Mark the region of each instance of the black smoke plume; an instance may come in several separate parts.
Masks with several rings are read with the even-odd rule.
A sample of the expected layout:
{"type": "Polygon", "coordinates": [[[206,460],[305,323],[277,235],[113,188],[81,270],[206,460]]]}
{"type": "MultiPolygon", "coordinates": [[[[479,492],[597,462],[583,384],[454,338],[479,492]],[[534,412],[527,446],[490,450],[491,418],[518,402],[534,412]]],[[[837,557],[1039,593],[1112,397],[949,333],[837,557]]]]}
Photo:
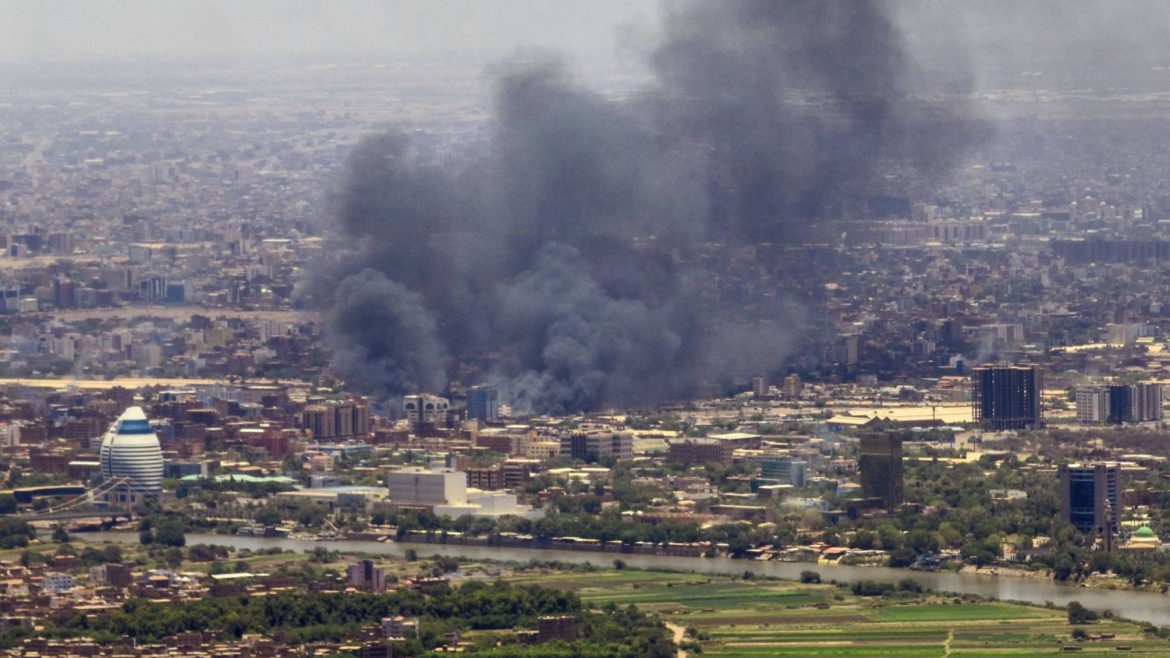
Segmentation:
{"type": "Polygon", "coordinates": [[[350,382],[387,397],[418,391],[441,392],[449,375],[501,383],[517,408],[557,413],[691,396],[699,385],[771,370],[788,354],[803,322],[801,313],[781,300],[749,314],[728,313],[718,303],[720,281],[703,256],[713,242],[729,246],[792,240],[808,223],[839,214],[843,198],[869,189],[885,163],[894,161],[936,170],[963,145],[937,120],[930,130],[904,113],[909,66],[900,36],[879,3],[857,0],[736,0],[672,4],[665,18],[662,42],[650,57],[657,81],[631,100],[612,101],[575,84],[556,61],[505,65],[499,71],[492,134],[478,153],[455,166],[426,165],[406,135],[388,134],[364,140],[351,157],[337,217],[353,249],[316,282],[332,301],[328,334],[337,371],[350,382]]]}

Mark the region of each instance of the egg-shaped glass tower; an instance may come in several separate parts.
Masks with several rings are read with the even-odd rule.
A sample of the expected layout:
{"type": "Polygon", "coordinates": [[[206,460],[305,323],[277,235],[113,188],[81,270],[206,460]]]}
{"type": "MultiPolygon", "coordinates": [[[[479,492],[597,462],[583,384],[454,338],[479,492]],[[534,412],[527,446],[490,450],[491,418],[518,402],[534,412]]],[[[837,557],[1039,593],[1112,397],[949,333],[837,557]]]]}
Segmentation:
{"type": "Polygon", "coordinates": [[[123,413],[106,434],[100,450],[100,461],[103,477],[107,480],[118,478],[129,478],[129,487],[119,489],[117,503],[138,503],[147,498],[156,497],[161,490],[164,471],[164,461],[159,441],[144,412],[140,407],[131,407],[123,413]]]}

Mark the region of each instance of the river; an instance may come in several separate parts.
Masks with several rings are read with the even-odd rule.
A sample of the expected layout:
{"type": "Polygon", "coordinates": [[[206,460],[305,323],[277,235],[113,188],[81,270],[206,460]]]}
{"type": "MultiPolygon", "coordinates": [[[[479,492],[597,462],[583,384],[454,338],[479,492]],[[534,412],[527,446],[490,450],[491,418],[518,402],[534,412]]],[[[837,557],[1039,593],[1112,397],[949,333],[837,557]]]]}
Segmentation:
{"type": "MultiPolygon", "coordinates": [[[[802,571],[815,570],[826,580],[850,581],[869,580],[892,583],[909,578],[925,587],[941,591],[971,594],[1043,605],[1046,601],[1062,606],[1074,600],[1095,611],[1111,610],[1116,615],[1161,626],[1170,626],[1170,596],[1140,591],[1093,589],[1030,578],[944,572],[924,572],[884,567],[829,566],[806,563],[762,562],[724,558],[695,558],[537,549],[449,545],[445,544],[354,541],[319,542],[295,539],[248,537],[208,534],[187,534],[187,544],[215,544],[241,549],[257,550],[275,548],[304,552],[320,547],[347,552],[403,556],[407,549],[414,549],[420,556],[441,555],[479,560],[513,561],[524,562],[535,560],[606,566],[618,557],[631,567],[735,575],[750,571],[757,574],[797,581],[802,571]]],[[[114,532],[95,532],[82,535],[86,541],[101,542],[138,543],[138,533],[114,532]]]]}

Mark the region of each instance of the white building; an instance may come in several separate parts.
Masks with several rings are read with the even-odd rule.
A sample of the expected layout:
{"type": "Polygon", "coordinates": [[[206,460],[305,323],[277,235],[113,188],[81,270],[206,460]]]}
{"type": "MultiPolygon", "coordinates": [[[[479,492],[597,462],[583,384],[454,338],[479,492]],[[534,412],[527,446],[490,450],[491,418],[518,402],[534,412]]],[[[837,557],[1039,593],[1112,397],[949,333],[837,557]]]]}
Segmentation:
{"type": "Polygon", "coordinates": [[[66,592],[72,589],[73,585],[73,580],[71,575],[65,573],[51,572],[44,575],[42,581],[42,591],[50,593],[57,593],[66,592]]]}
{"type": "Polygon", "coordinates": [[[397,504],[424,505],[463,505],[467,503],[466,474],[452,469],[429,469],[418,467],[408,467],[387,473],[387,480],[391,502],[397,504]]]}
{"type": "Polygon", "coordinates": [[[446,424],[446,415],[450,405],[448,399],[427,394],[408,395],[404,399],[404,410],[410,426],[414,429],[420,423],[428,423],[436,425],[446,424]]]}
{"type": "Polygon", "coordinates": [[[100,461],[103,478],[130,478],[129,487],[119,489],[108,498],[109,502],[137,504],[148,498],[157,496],[161,489],[164,472],[164,461],[159,441],[144,412],[140,407],[129,407],[111,427],[105,436],[100,449],[100,461]]]}
{"type": "Polygon", "coordinates": [[[513,494],[500,491],[482,491],[475,489],[467,489],[466,503],[461,505],[436,505],[433,510],[437,516],[448,516],[454,519],[466,515],[477,517],[497,519],[504,516],[517,516],[535,520],[543,517],[543,510],[535,510],[531,506],[518,504],[517,497],[513,494]]]}

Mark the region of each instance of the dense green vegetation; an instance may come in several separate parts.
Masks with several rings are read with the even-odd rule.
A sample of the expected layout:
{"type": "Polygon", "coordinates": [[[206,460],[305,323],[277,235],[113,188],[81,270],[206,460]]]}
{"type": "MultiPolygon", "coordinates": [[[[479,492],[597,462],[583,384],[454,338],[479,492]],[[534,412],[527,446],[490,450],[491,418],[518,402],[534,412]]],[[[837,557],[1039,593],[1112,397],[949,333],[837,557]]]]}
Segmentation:
{"type": "MultiPolygon", "coordinates": [[[[493,634],[490,646],[476,647],[487,656],[540,656],[594,658],[637,658],[645,656],[665,658],[674,655],[674,647],[661,624],[631,606],[608,605],[589,612],[574,593],[539,587],[472,581],[454,589],[445,585],[422,592],[393,592],[388,594],[284,592],[269,597],[240,596],[210,597],[177,605],[132,598],[119,611],[93,619],[80,612],[61,624],[44,628],[42,634],[59,637],[89,636],[107,642],[126,635],[140,642],[152,642],[187,631],[215,630],[232,639],[248,633],[279,633],[292,645],[316,641],[339,641],[363,627],[377,624],[384,618],[400,614],[421,619],[421,636],[395,649],[395,655],[417,655],[443,644],[447,633],[466,631],[509,631],[505,634],[493,634]],[[579,641],[571,647],[556,644],[525,648],[517,646],[513,629],[535,628],[539,615],[576,615],[579,641]]],[[[11,646],[28,632],[17,628],[0,635],[4,645],[11,646]]]]}

